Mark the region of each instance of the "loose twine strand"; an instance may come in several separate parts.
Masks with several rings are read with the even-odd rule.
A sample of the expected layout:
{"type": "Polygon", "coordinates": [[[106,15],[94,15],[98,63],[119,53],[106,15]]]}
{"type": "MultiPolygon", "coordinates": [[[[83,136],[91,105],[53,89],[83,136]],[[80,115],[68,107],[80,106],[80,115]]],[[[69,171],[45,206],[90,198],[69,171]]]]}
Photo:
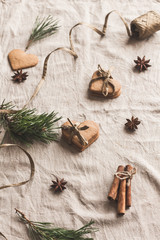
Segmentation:
{"type": "Polygon", "coordinates": [[[160,15],[157,13],[153,11],[150,11],[145,14],[140,16],[132,21],[131,24],[131,28],[132,36],[138,39],[143,39],[147,38],[153,34],[157,31],[160,30],[160,15]]]}
{"type": "Polygon", "coordinates": [[[23,151],[25,153],[29,160],[30,164],[30,170],[31,170],[30,174],[30,178],[28,180],[13,184],[5,185],[0,187],[0,190],[6,188],[11,187],[15,187],[20,186],[25,184],[31,180],[33,179],[35,171],[35,165],[33,160],[31,156],[25,149],[20,146],[16,144],[2,144],[1,143],[0,148],[11,147],[17,147],[23,151]]]}

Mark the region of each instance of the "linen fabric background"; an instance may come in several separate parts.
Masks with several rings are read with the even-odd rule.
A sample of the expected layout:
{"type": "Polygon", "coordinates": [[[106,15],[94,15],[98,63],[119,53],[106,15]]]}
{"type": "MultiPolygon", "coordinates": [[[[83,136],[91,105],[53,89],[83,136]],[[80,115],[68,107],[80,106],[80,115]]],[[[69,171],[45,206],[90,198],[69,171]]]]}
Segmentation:
{"type": "MultiPolygon", "coordinates": [[[[48,70],[45,83],[37,96],[28,107],[37,109],[37,113],[56,111],[64,118],[59,122],[59,126],[66,121],[67,117],[76,121],[92,120],[99,124],[100,130],[100,136],[98,140],[81,154],[62,140],[58,143],[54,142],[48,145],[35,143],[27,149],[35,161],[36,169],[34,180],[30,183],[20,187],[4,189],[0,191],[0,231],[10,240],[29,239],[26,227],[19,220],[13,208],[17,208],[24,212],[29,219],[37,221],[47,221],[52,222],[57,226],[75,230],[92,219],[99,231],[91,236],[96,240],[140,240],[159,239],[160,233],[160,196],[159,192],[160,186],[160,100],[160,31],[148,39],[141,41],[129,40],[125,28],[118,15],[114,13],[109,18],[107,33],[105,37],[101,39],[99,35],[85,26],[78,26],[73,32],[72,36],[78,57],[77,61],[70,55],[62,51],[58,51],[50,57],[48,64],[48,70]],[[137,173],[132,180],[132,206],[123,217],[117,217],[116,203],[108,202],[107,197],[117,165],[124,165],[131,164],[137,168],[137,173]],[[114,65],[113,77],[122,84],[122,95],[116,99],[110,100],[91,98],[88,94],[88,86],[93,73],[99,63],[105,70],[114,65]],[[53,174],[68,181],[67,188],[61,195],[55,195],[50,189],[51,182],[54,178],[53,174]],[[152,67],[145,72],[139,73],[134,70],[134,60],[138,55],[150,59],[152,67]],[[132,115],[137,116],[141,121],[138,131],[130,134],[125,131],[124,124],[132,115]]],[[[160,13],[160,1],[152,0],[141,1],[137,0],[116,1],[98,0],[38,0],[12,0],[14,1],[4,0],[0,2],[0,73],[1,89],[0,100],[12,101],[20,110],[31,96],[41,77],[44,60],[48,53],[58,47],[69,47],[69,41],[68,36],[70,28],[78,22],[87,22],[102,30],[105,17],[108,12],[115,9],[119,11],[129,24],[135,18],[150,10],[154,10],[160,13]],[[35,68],[26,69],[30,77],[22,84],[13,84],[10,79],[13,74],[7,59],[8,53],[15,48],[24,50],[36,16],[46,16],[50,14],[58,19],[61,26],[58,32],[54,35],[38,42],[31,46],[27,52],[38,55],[39,63],[35,68]]],[[[0,185],[15,183],[29,178],[29,165],[27,157],[18,148],[0,149],[0,185]]]]}

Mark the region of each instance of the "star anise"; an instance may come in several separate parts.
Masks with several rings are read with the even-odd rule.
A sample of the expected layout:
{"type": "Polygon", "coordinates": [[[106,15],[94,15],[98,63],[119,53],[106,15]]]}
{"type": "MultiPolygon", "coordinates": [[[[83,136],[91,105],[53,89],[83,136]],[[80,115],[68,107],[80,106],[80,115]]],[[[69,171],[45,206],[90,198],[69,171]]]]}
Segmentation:
{"type": "Polygon", "coordinates": [[[20,83],[27,79],[28,75],[27,76],[27,72],[24,72],[23,74],[22,70],[19,71],[18,69],[17,73],[16,71],[12,77],[12,81],[17,82],[15,83],[20,83]]]}
{"type": "Polygon", "coordinates": [[[126,128],[131,131],[133,131],[139,128],[136,126],[140,124],[140,120],[139,122],[138,118],[134,118],[133,115],[130,121],[130,119],[126,119],[127,121],[127,123],[125,123],[126,128]]]}
{"type": "Polygon", "coordinates": [[[152,65],[148,64],[150,62],[150,58],[149,60],[145,60],[145,56],[141,59],[138,55],[137,60],[134,60],[134,61],[136,64],[136,66],[135,66],[140,72],[146,70],[147,70],[148,67],[152,67],[150,66],[152,65]]]}
{"type": "Polygon", "coordinates": [[[53,184],[51,186],[54,190],[56,192],[60,191],[61,192],[65,189],[66,189],[65,185],[67,184],[67,181],[64,180],[64,178],[60,180],[56,177],[56,181],[52,181],[53,184]]]}

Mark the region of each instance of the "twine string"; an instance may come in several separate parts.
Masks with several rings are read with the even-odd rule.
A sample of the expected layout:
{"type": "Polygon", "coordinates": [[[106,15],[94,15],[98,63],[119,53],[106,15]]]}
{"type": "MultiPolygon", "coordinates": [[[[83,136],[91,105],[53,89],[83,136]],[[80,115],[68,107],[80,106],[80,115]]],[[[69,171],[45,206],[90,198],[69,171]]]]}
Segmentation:
{"type": "Polygon", "coordinates": [[[104,23],[102,32],[105,34],[103,35],[105,35],[108,23],[108,21],[110,14],[115,13],[118,15],[124,24],[125,25],[128,36],[131,37],[131,33],[127,23],[126,21],[122,16],[117,10],[113,10],[106,15],[104,23]]]}
{"type": "MultiPolygon", "coordinates": [[[[94,31],[102,37],[104,37],[105,36],[108,23],[108,20],[111,13],[115,13],[119,15],[120,18],[124,24],[128,35],[129,37],[134,36],[137,38],[141,39],[145,38],[149,36],[160,29],[160,15],[154,12],[155,11],[150,11],[147,13],[137,18],[131,22],[131,32],[126,21],[118,11],[114,10],[113,10],[106,15],[104,23],[102,30],[97,29],[97,28],[90,24],[83,22],[78,23],[73,26],[70,30],[69,33],[69,37],[70,47],[59,47],[50,52],[47,56],[44,61],[42,77],[29,100],[28,101],[24,106],[23,108],[27,107],[33,100],[37,95],[42,87],[46,77],[48,65],[48,61],[52,53],[54,53],[60,50],[64,51],[68,53],[74,57],[76,59],[78,56],[74,48],[73,42],[72,39],[72,33],[73,29],[80,25],[82,25],[86,26],[94,31]]],[[[114,85],[108,80],[110,80],[109,76],[109,72],[106,72],[107,75],[104,75],[103,78],[105,78],[103,83],[102,90],[103,95],[106,96],[108,95],[108,84],[111,84],[113,88],[113,94],[115,90],[114,85]]],[[[77,126],[74,126],[75,131],[76,133],[81,142],[87,143],[82,137],[79,133],[77,126]]],[[[14,110],[5,110],[1,109],[0,112],[1,113],[7,114],[11,113],[15,113],[18,111],[14,110]]],[[[14,146],[18,146],[23,151],[27,154],[29,153],[19,146],[14,144],[14,146]]],[[[96,79],[102,79],[102,77],[101,77],[96,79]]],[[[128,178],[129,175],[124,176],[128,178]]],[[[118,178],[120,177],[119,176],[116,172],[118,178]]],[[[103,72],[102,75],[105,73],[100,69],[103,72]]],[[[31,157],[32,161],[29,162],[32,162],[33,160],[31,157]]],[[[32,170],[31,171],[33,174],[32,170]]]]}
{"type": "Polygon", "coordinates": [[[118,179],[123,180],[129,180],[127,182],[127,186],[129,186],[132,178],[133,178],[133,175],[136,174],[136,168],[131,169],[133,170],[127,171],[119,171],[114,174],[118,179]]]}

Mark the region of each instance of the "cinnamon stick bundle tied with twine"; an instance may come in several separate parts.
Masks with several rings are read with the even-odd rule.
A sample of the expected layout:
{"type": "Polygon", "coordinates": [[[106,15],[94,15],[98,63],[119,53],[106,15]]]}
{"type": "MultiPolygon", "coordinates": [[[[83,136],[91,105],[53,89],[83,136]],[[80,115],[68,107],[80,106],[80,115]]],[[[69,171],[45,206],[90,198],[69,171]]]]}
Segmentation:
{"type": "Polygon", "coordinates": [[[125,167],[120,165],[119,167],[118,165],[117,171],[114,175],[114,179],[112,185],[108,194],[108,199],[111,200],[118,200],[118,207],[117,211],[119,215],[124,215],[125,213],[125,209],[129,207],[131,207],[131,179],[132,179],[134,174],[136,174],[136,169],[131,166],[132,165],[128,165],[125,167]]]}

